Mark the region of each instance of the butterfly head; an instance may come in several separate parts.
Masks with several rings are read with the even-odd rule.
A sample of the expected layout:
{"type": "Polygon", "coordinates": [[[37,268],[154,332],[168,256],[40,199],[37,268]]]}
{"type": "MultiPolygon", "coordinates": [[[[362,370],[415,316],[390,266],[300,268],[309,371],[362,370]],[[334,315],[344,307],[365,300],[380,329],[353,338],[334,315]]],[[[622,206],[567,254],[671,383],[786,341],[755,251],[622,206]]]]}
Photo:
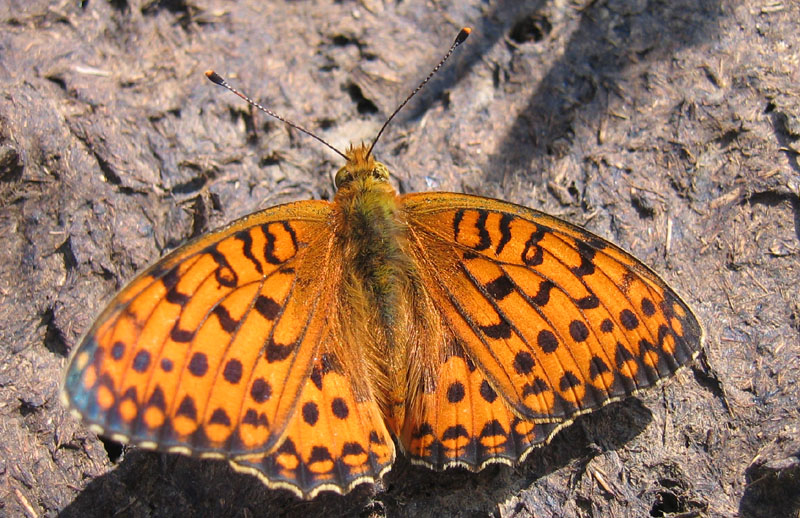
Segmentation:
{"type": "Polygon", "coordinates": [[[387,167],[383,164],[375,160],[369,151],[369,147],[363,143],[355,147],[351,145],[346,152],[347,162],[337,173],[335,177],[335,185],[338,190],[348,184],[355,181],[365,184],[386,183],[390,175],[387,167]]]}

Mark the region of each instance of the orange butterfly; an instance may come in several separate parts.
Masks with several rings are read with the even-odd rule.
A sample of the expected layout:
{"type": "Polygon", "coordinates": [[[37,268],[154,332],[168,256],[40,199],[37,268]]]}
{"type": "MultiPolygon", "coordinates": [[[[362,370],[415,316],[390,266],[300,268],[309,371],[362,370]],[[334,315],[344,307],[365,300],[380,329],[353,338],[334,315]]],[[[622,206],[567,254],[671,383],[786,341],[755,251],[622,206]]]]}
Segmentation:
{"type": "MultiPolygon", "coordinates": [[[[345,493],[360,483],[377,481],[393,464],[396,443],[415,462],[438,470],[457,465],[476,471],[491,463],[516,463],[577,416],[654,385],[693,359],[703,343],[703,330],[688,306],[653,272],[625,251],[581,228],[532,209],[497,200],[454,193],[397,194],[388,182],[389,172],[364,145],[347,150],[345,165],[337,172],[335,201],[301,201],[261,210],[179,248],[136,277],[110,302],[70,357],[63,386],[64,401],[96,432],[150,449],[227,459],[235,469],[255,474],[270,487],[284,487],[307,499],[324,490],[345,493]]],[[[447,56],[470,32],[463,30],[447,56]]],[[[209,72],[211,80],[228,87],[218,75],[209,72]]]]}

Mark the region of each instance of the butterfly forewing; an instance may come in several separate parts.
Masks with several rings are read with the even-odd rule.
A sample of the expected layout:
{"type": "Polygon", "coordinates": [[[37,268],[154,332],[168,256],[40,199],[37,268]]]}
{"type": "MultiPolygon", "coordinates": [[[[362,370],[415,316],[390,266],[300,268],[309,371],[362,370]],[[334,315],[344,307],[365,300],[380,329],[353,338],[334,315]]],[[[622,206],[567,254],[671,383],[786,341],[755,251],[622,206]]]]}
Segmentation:
{"type": "Polygon", "coordinates": [[[329,303],[328,278],[319,272],[332,239],[319,229],[330,209],[326,202],[304,202],[276,207],[252,215],[176,250],[132,281],[111,302],[72,355],[63,386],[69,403],[89,423],[108,435],[153,447],[202,453],[226,455],[268,450],[281,435],[311,369],[311,361],[322,332],[322,320],[314,313],[329,303]]]}
{"type": "Polygon", "coordinates": [[[411,236],[411,253],[416,256],[424,282],[439,307],[445,321],[492,388],[501,395],[520,417],[537,422],[560,422],[655,384],[695,357],[702,342],[702,328],[687,306],[658,276],[621,249],[584,230],[531,209],[496,200],[458,194],[424,193],[403,196],[411,236]]]}

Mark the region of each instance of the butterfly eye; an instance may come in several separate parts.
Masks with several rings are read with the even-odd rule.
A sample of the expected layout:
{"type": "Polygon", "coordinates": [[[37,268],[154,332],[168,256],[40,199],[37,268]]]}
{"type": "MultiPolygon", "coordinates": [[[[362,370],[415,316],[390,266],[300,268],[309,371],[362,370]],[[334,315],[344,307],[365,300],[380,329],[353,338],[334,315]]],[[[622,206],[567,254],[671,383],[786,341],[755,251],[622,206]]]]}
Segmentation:
{"type": "Polygon", "coordinates": [[[379,162],[375,164],[375,168],[372,171],[372,177],[379,180],[386,181],[388,180],[390,175],[387,167],[383,164],[379,162]]]}
{"type": "Polygon", "coordinates": [[[341,167],[338,171],[335,176],[334,182],[337,189],[341,187],[343,184],[348,182],[352,178],[346,167],[341,167]]]}

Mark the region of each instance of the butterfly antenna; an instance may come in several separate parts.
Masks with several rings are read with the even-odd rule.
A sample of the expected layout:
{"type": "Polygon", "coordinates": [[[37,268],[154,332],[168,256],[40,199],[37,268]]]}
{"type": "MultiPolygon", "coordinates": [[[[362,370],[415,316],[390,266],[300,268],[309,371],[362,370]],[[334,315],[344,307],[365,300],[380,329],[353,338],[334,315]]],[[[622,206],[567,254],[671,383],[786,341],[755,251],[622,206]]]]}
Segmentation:
{"type": "Polygon", "coordinates": [[[366,157],[370,156],[375,145],[388,125],[392,120],[403,108],[429,81],[438,71],[459,45],[463,43],[471,33],[471,28],[465,27],[460,30],[453,43],[445,55],[429,74],[394,111],[385,122],[374,139],[368,151],[366,157]]]}
{"type": "Polygon", "coordinates": [[[295,129],[304,133],[317,140],[347,160],[347,156],[342,152],[312,132],[286,119],[271,111],[230,85],[224,78],[211,69],[204,73],[208,79],[214,83],[230,91],[245,101],[252,106],[295,129]]]}

